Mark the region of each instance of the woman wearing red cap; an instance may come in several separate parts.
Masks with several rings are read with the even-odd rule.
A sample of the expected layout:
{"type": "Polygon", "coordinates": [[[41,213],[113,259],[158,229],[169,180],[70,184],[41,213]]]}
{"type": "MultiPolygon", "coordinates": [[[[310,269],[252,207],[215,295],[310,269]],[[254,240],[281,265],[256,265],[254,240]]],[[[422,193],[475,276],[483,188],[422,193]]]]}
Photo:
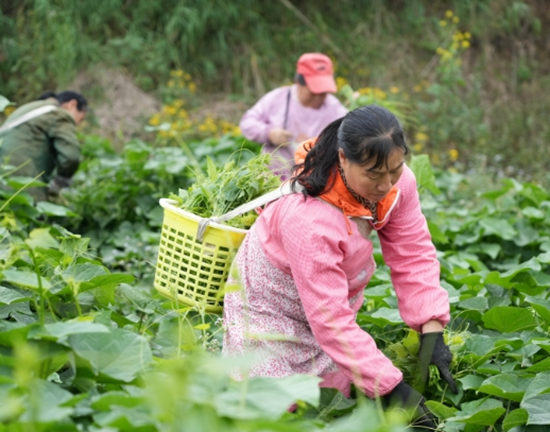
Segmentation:
{"type": "Polygon", "coordinates": [[[400,123],[389,110],[372,105],[359,108],[328,125],[317,138],[304,143],[298,151],[292,186],[302,192],[284,196],[266,207],[248,233],[238,252],[228,284],[241,288],[226,294],[224,302],[224,354],[230,356],[254,353],[256,360],[248,372],[249,376],[283,377],[298,373],[317,375],[323,378],[322,386],[338,388],[346,397],[350,392],[350,383],[370,397],[382,397],[384,401],[415,409],[418,422],[430,427],[434,426],[421,394],[404,382],[402,373],[377,347],[373,338],[356,324],[356,314],[362,305],[364,289],[375,271],[371,233],[375,230],[379,238],[385,263],[389,266],[401,316],[406,324],[420,333],[419,361],[422,378],[427,381],[429,364],[435,364],[453,392],[458,390],[448,368],[453,357],[443,339],[443,329],[450,317],[448,294],[439,284],[440,267],[425,219],[421,211],[414,173],[404,164],[408,149],[400,123]]]}
{"type": "Polygon", "coordinates": [[[305,53],[298,60],[294,85],[275,89],[264,96],[249,110],[243,116],[240,123],[240,127],[243,134],[247,139],[263,144],[263,151],[273,153],[272,169],[284,179],[288,178],[294,161],[294,153],[297,143],[318,135],[329,123],[346,114],[347,110],[332,93],[337,90],[333,75],[332,61],[325,55],[318,53],[305,53]]]}

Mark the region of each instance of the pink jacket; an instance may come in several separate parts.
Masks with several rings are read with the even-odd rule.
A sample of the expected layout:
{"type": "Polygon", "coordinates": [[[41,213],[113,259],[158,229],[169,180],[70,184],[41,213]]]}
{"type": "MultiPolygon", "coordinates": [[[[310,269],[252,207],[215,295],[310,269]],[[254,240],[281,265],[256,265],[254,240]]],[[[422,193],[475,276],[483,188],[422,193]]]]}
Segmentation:
{"type": "MultiPolygon", "coordinates": [[[[372,337],[356,324],[356,314],[363,300],[353,303],[349,300],[360,293],[371,277],[373,269],[372,243],[361,235],[355,221],[351,221],[353,234],[348,234],[343,214],[339,209],[318,199],[297,194],[283,197],[265,209],[254,226],[265,254],[272,265],[293,277],[310,327],[319,345],[333,360],[345,375],[370,397],[387,394],[402,380],[402,373],[378,350],[372,337]]],[[[407,325],[419,332],[423,324],[431,320],[438,320],[444,325],[450,320],[448,293],[439,284],[440,269],[425,219],[422,215],[414,175],[406,166],[397,186],[401,193],[389,216],[389,221],[378,232],[385,262],[391,269],[391,277],[398,299],[400,314],[407,325]]]]}
{"type": "Polygon", "coordinates": [[[321,107],[316,109],[303,106],[298,99],[295,85],[275,89],[265,95],[251,108],[244,114],[239,124],[242,134],[248,139],[262,144],[264,152],[274,153],[288,163],[288,169],[294,162],[294,148],[287,146],[277,147],[268,142],[269,131],[274,128],[283,128],[288,94],[290,89],[290,96],[286,129],[294,135],[294,142],[318,136],[323,129],[331,122],[345,115],[348,111],[335,96],[329,94],[321,107]]]}

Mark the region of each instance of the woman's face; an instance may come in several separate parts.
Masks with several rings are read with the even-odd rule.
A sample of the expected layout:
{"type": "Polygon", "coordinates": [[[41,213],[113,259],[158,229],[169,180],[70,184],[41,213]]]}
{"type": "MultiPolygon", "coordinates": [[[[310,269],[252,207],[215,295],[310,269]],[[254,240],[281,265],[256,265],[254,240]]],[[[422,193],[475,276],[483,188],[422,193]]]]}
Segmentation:
{"type": "Polygon", "coordinates": [[[385,166],[374,169],[374,161],[364,165],[350,162],[345,155],[343,149],[339,149],[339,160],[348,184],[351,189],[364,198],[368,199],[371,202],[377,202],[384,198],[389,192],[394,184],[398,181],[403,171],[404,165],[404,150],[397,148],[390,153],[385,166]]]}

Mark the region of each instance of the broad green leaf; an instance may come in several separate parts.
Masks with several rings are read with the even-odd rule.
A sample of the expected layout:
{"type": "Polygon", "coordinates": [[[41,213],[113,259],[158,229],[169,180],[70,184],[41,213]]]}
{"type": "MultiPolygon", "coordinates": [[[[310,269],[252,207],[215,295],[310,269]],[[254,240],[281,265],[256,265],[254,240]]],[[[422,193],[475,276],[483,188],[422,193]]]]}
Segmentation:
{"type": "Polygon", "coordinates": [[[461,410],[456,412],[455,416],[450,418],[449,420],[472,424],[487,426],[493,426],[506,410],[506,409],[502,407],[502,402],[495,399],[488,398],[464,403],[461,406],[461,410]]]}
{"type": "Polygon", "coordinates": [[[428,221],[428,228],[430,232],[432,239],[434,243],[444,244],[448,244],[450,242],[449,241],[447,237],[441,229],[435,223],[428,221]]]}
{"type": "Polygon", "coordinates": [[[9,305],[13,303],[16,303],[31,300],[33,296],[26,295],[22,293],[15,289],[2,286],[0,286],[0,304],[4,304],[9,305]]]}
{"type": "Polygon", "coordinates": [[[550,371],[550,358],[546,358],[543,360],[538,362],[531,366],[526,369],[526,371],[531,372],[543,372],[550,371]]]}
{"type": "Polygon", "coordinates": [[[39,247],[45,249],[52,248],[56,248],[59,246],[59,242],[50,234],[50,230],[46,228],[41,228],[32,230],[29,234],[29,238],[25,241],[33,250],[39,247]]]}
{"type": "MultiPolygon", "coordinates": [[[[357,408],[348,416],[343,416],[333,421],[327,429],[327,432],[353,432],[357,431],[366,432],[374,432],[386,430],[394,430],[384,427],[381,423],[380,417],[376,411],[375,406],[369,401],[360,401],[357,408]]],[[[403,428],[394,426],[395,430],[403,430],[403,428]]],[[[276,432],[286,432],[282,428],[276,432]]],[[[307,429],[301,428],[300,432],[307,429]]],[[[407,419],[402,419],[404,423],[407,419]]]]}
{"type": "Polygon", "coordinates": [[[109,411],[112,406],[116,406],[133,407],[143,403],[144,399],[143,397],[136,397],[132,396],[125,392],[121,391],[111,391],[97,396],[92,397],[91,403],[91,407],[97,410],[102,411],[109,411]]]}
{"type": "Polygon", "coordinates": [[[205,324],[200,324],[193,327],[194,329],[201,330],[208,330],[210,327],[210,323],[203,323],[205,324]]]}
{"type": "Polygon", "coordinates": [[[89,290],[98,288],[103,289],[107,289],[114,288],[118,285],[124,283],[130,284],[135,280],[134,276],[128,274],[115,273],[111,274],[108,274],[97,276],[87,282],[80,284],[80,292],[84,292],[89,290]]]}
{"type": "MultiPolygon", "coordinates": [[[[0,273],[5,281],[18,285],[25,288],[38,289],[40,286],[38,277],[36,273],[31,271],[23,270],[5,270],[0,273]]],[[[48,289],[51,287],[51,283],[43,277],[41,277],[40,280],[43,289],[48,289]]]]}
{"type": "Polygon", "coordinates": [[[62,389],[59,385],[46,381],[35,379],[31,384],[31,393],[24,404],[26,409],[21,418],[21,422],[31,422],[44,423],[59,422],[67,418],[73,412],[73,408],[61,406],[65,403],[69,401],[73,398],[73,394],[66,390],[62,389]]]}
{"type": "Polygon", "coordinates": [[[0,345],[11,346],[21,341],[26,340],[28,333],[34,325],[28,325],[24,323],[18,322],[13,322],[4,320],[0,320],[0,345]]]}
{"type": "Polygon", "coordinates": [[[508,333],[514,332],[522,330],[535,328],[537,326],[537,322],[531,310],[523,308],[515,307],[497,306],[487,311],[483,316],[483,321],[488,328],[495,329],[501,332],[508,333]]]}
{"type": "Polygon", "coordinates": [[[462,386],[464,390],[473,389],[478,389],[482,384],[484,380],[484,378],[480,376],[474,375],[468,375],[466,376],[458,379],[462,384],[462,386]]]}
{"type": "Polygon", "coordinates": [[[510,225],[506,219],[500,219],[488,217],[489,218],[484,218],[479,221],[479,225],[485,229],[485,235],[494,235],[499,237],[505,240],[513,240],[517,234],[517,231],[510,225]]]}
{"type": "Polygon", "coordinates": [[[517,426],[525,425],[528,420],[528,412],[524,409],[520,408],[510,412],[504,419],[503,422],[503,427],[504,431],[508,431],[513,428],[517,426]]]}
{"type": "Polygon", "coordinates": [[[409,166],[415,175],[418,188],[423,187],[438,196],[441,193],[437,186],[436,187],[435,178],[429,158],[428,154],[423,154],[419,155],[413,155],[410,161],[409,166]]]}
{"type": "Polygon", "coordinates": [[[1,95],[0,96],[0,113],[2,113],[5,109],[7,107],[11,105],[14,105],[14,103],[10,102],[5,96],[1,95]]]}
{"type": "Polygon", "coordinates": [[[152,356],[150,348],[146,339],[138,334],[122,329],[109,329],[110,333],[92,333],[73,335],[69,336],[68,343],[79,357],[88,361],[96,374],[100,373],[119,380],[127,382],[131,381],[152,362],[152,356]]]}
{"type": "Polygon", "coordinates": [[[452,417],[457,413],[457,409],[453,407],[449,407],[439,402],[430,400],[425,402],[425,404],[431,412],[440,419],[446,419],[452,417]]]}
{"type": "Polygon", "coordinates": [[[81,264],[77,264],[69,266],[65,271],[61,274],[64,280],[68,283],[78,283],[89,282],[98,276],[102,276],[107,274],[107,272],[103,266],[95,264],[89,263],[85,263],[81,264]]]}
{"type": "Polygon", "coordinates": [[[530,296],[525,296],[525,300],[530,303],[533,309],[548,323],[550,323],[550,301],[530,296]]]}
{"type": "Polygon", "coordinates": [[[525,394],[523,399],[526,400],[537,396],[541,394],[550,392],[550,371],[546,371],[548,372],[543,372],[537,373],[531,382],[525,394]]]}
{"type": "Polygon", "coordinates": [[[44,339],[58,341],[64,341],[67,337],[71,335],[95,333],[108,333],[110,332],[109,328],[103,325],[88,321],[64,321],[66,322],[61,322],[46,324],[42,327],[34,327],[29,333],[28,337],[34,339],[44,339]]]}
{"type": "Polygon", "coordinates": [[[533,398],[530,398],[521,402],[520,406],[528,412],[528,418],[527,425],[550,425],[550,394],[546,393],[547,394],[541,394],[533,398]]]}
{"type": "Polygon", "coordinates": [[[515,373],[503,373],[486,379],[478,389],[479,392],[518,402],[522,400],[523,396],[532,380],[529,378],[521,378],[515,373]]]}
{"type": "Polygon", "coordinates": [[[45,201],[39,201],[36,206],[37,210],[46,215],[51,216],[67,217],[71,217],[78,216],[72,211],[66,207],[58,205],[45,201]]]}
{"type": "Polygon", "coordinates": [[[239,419],[247,419],[262,418],[275,419],[280,418],[293,403],[301,400],[309,403],[314,406],[318,406],[320,393],[318,385],[321,379],[317,377],[308,375],[294,375],[284,378],[252,378],[245,382],[235,382],[227,390],[216,395],[214,405],[219,415],[239,419]]]}
{"type": "Polygon", "coordinates": [[[121,431],[157,432],[156,422],[154,418],[147,410],[145,406],[140,406],[128,408],[115,406],[109,411],[103,412],[93,415],[94,422],[103,427],[100,431],[112,432],[117,431],[121,431]]]}

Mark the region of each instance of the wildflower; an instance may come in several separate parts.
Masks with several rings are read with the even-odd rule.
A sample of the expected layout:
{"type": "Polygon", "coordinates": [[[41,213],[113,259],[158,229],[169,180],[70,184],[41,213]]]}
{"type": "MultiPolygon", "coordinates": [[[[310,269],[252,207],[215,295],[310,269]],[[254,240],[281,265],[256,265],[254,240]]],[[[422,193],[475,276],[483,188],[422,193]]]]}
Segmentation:
{"type": "Polygon", "coordinates": [[[454,16],[453,19],[452,19],[454,23],[457,23],[461,20],[456,16],[454,16]]]}
{"type": "Polygon", "coordinates": [[[413,89],[414,92],[421,92],[422,90],[422,86],[417,84],[417,85],[414,86],[413,89]]]}
{"type": "Polygon", "coordinates": [[[157,114],[156,114],[149,120],[149,124],[153,126],[158,126],[160,123],[160,116],[157,114]]]}
{"type": "Polygon", "coordinates": [[[441,27],[445,27],[447,25],[447,21],[445,20],[441,20],[439,23],[439,24],[441,27]]]}
{"type": "Polygon", "coordinates": [[[444,48],[440,47],[439,47],[436,49],[436,53],[441,56],[442,55],[447,51],[444,48]]]}
{"type": "Polygon", "coordinates": [[[448,151],[450,159],[454,162],[455,161],[458,159],[459,153],[456,149],[451,149],[448,151]]]}
{"type": "Polygon", "coordinates": [[[170,88],[174,87],[175,83],[174,80],[169,80],[167,84],[170,88]]]}
{"type": "Polygon", "coordinates": [[[445,14],[447,18],[452,18],[453,16],[453,12],[451,10],[447,10],[445,14]]]}
{"type": "Polygon", "coordinates": [[[464,34],[463,34],[465,39],[469,39],[471,38],[471,34],[468,32],[464,32],[464,34]]]}
{"type": "Polygon", "coordinates": [[[464,41],[463,41],[461,45],[462,45],[462,47],[466,49],[466,48],[470,47],[470,42],[466,40],[464,41]]]}
{"type": "Polygon", "coordinates": [[[426,142],[428,139],[429,138],[428,135],[422,132],[419,132],[415,134],[415,136],[416,140],[420,142],[426,142]]]}
{"type": "Polygon", "coordinates": [[[3,111],[6,116],[8,116],[15,110],[15,106],[11,105],[8,105],[3,111]]]}
{"type": "Polygon", "coordinates": [[[341,77],[337,77],[336,80],[337,88],[339,89],[348,84],[348,82],[345,78],[341,77]]]}
{"type": "Polygon", "coordinates": [[[358,89],[358,93],[361,95],[370,95],[371,93],[371,88],[369,87],[365,87],[358,89]]]}
{"type": "Polygon", "coordinates": [[[398,93],[399,92],[399,88],[395,86],[393,86],[390,88],[390,92],[394,94],[398,93]]]}
{"type": "Polygon", "coordinates": [[[424,146],[420,143],[417,143],[413,145],[413,150],[418,153],[422,151],[423,147],[424,146]]]}

